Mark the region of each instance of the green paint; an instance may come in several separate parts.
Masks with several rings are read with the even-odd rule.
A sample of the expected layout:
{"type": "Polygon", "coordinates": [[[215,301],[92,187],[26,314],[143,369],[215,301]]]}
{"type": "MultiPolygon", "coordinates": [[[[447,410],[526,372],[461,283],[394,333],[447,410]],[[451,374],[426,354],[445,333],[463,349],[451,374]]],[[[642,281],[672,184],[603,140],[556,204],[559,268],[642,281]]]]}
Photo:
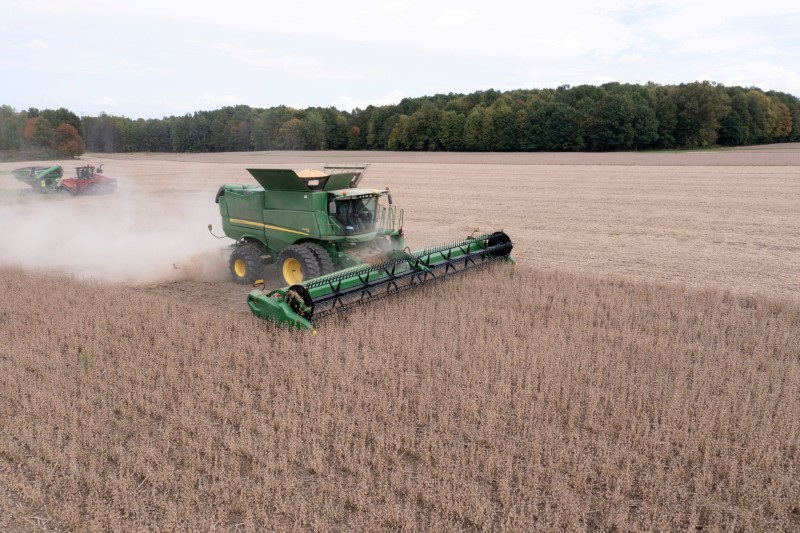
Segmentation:
{"type": "Polygon", "coordinates": [[[238,242],[258,242],[273,259],[286,247],[297,243],[313,242],[319,244],[328,251],[334,264],[340,267],[352,266],[347,254],[356,246],[379,240],[385,249],[402,249],[404,245],[402,234],[402,211],[390,206],[380,206],[378,199],[389,191],[357,188],[364,167],[355,167],[361,170],[329,174],[320,178],[300,178],[294,171],[286,169],[247,169],[261,186],[228,184],[222,187],[218,200],[223,230],[226,236],[238,242]],[[353,231],[346,230],[348,209],[368,211],[372,219],[355,222],[353,231]]]}
{"type": "MultiPolygon", "coordinates": [[[[339,291],[371,285],[370,291],[379,292],[392,285],[392,277],[413,271],[430,274],[420,284],[447,276],[448,272],[457,273],[463,270],[449,270],[440,266],[448,261],[457,262],[461,258],[488,250],[486,238],[490,235],[485,235],[478,237],[468,237],[462,241],[408,253],[398,253],[392,269],[388,269],[381,265],[372,266],[361,264],[301,284],[313,302],[317,302],[339,291]],[[438,266],[438,274],[430,275],[438,266]]],[[[251,291],[247,298],[248,305],[255,316],[282,325],[302,330],[315,330],[311,320],[312,310],[291,292],[299,290],[296,285],[265,293],[259,290],[251,291]]],[[[498,260],[516,264],[509,254],[510,248],[501,254],[488,256],[486,262],[498,260]]]]}

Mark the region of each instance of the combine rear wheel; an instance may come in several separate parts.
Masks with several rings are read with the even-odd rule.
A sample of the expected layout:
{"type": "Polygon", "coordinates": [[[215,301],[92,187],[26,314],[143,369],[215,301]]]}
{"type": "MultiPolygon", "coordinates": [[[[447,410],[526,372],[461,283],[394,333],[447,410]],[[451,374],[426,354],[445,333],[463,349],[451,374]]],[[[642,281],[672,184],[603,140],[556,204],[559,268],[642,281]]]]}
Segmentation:
{"type": "Polygon", "coordinates": [[[252,284],[261,277],[263,270],[263,264],[261,260],[261,252],[257,247],[251,244],[243,244],[237,246],[231,254],[229,264],[231,274],[234,281],[240,284],[252,284]]]}
{"type": "Polygon", "coordinates": [[[325,248],[317,243],[308,242],[301,245],[310,250],[315,257],[320,267],[320,275],[322,276],[333,272],[335,269],[333,262],[329,254],[325,248]]]}
{"type": "Polygon", "coordinates": [[[320,265],[314,253],[308,248],[303,245],[291,245],[283,249],[278,257],[277,263],[279,271],[287,285],[295,285],[316,277],[320,277],[320,265]]]}

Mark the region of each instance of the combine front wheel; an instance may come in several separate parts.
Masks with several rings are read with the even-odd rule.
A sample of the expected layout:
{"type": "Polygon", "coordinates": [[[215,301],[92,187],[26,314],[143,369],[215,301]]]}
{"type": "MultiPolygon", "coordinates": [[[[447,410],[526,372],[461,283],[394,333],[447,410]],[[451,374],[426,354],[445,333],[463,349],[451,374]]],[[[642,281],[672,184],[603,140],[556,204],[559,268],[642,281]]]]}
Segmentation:
{"type": "Polygon", "coordinates": [[[305,247],[310,250],[317,260],[320,268],[320,275],[325,275],[334,271],[335,269],[333,262],[329,254],[325,248],[319,244],[311,242],[301,244],[305,247]]]}
{"type": "Polygon", "coordinates": [[[319,263],[314,253],[309,249],[302,245],[291,245],[283,249],[278,257],[277,265],[282,276],[287,285],[295,285],[316,277],[321,275],[319,263]]]}
{"type": "Polygon", "coordinates": [[[263,270],[263,265],[260,257],[261,255],[260,251],[253,244],[243,244],[236,247],[230,256],[229,265],[231,274],[234,281],[240,284],[251,284],[261,277],[263,270]]]}

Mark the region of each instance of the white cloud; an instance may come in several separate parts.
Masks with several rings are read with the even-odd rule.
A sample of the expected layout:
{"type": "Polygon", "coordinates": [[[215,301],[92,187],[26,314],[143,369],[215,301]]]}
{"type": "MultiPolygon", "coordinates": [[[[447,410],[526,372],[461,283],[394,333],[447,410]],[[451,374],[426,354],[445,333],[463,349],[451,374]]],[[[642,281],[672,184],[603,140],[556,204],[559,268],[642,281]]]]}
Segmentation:
{"type": "Polygon", "coordinates": [[[408,2],[398,1],[382,2],[379,7],[380,11],[387,13],[394,13],[408,11],[411,6],[408,2]]]}
{"type": "Polygon", "coordinates": [[[715,55],[740,51],[746,52],[763,43],[769,37],[766,35],[760,35],[750,32],[736,32],[720,30],[718,31],[710,31],[704,34],[688,37],[675,45],[673,51],[680,53],[695,54],[706,54],[710,53],[715,55]]]}
{"type": "Polygon", "coordinates": [[[221,107],[238,105],[242,103],[240,98],[232,94],[222,94],[207,93],[191,98],[177,100],[160,98],[153,100],[147,103],[153,105],[157,108],[165,110],[167,114],[178,114],[191,113],[196,111],[216,109],[221,107]]]}
{"type": "Polygon", "coordinates": [[[30,2],[0,0],[1,25],[0,69],[16,82],[5,87],[7,103],[20,108],[50,105],[78,107],[87,101],[85,80],[92,80],[123,104],[95,101],[96,105],[113,106],[116,113],[180,113],[240,103],[261,107],[300,102],[302,107],[332,104],[343,110],[398,102],[404,97],[479,90],[551,87],[608,81],[682,83],[705,78],[727,84],[753,85],[800,95],[798,75],[800,2],[781,0],[753,4],[752,0],[730,0],[724,4],[691,0],[565,0],[538,4],[525,0],[498,0],[489,4],[475,0],[340,0],[334,3],[308,0],[274,3],[257,0],[231,0],[222,7],[211,0],[144,0],[134,3],[76,0],[68,5],[54,0],[30,2]],[[62,33],[61,29],[80,23],[93,28],[92,35],[62,33]],[[147,42],[136,42],[140,26],[151,29],[147,42]]]}
{"type": "Polygon", "coordinates": [[[388,93],[384,96],[380,98],[370,100],[354,98],[350,96],[343,95],[336,98],[333,105],[340,110],[351,111],[356,108],[364,109],[370,105],[376,106],[380,106],[399,103],[405,96],[402,91],[397,89],[388,93]]]}
{"type": "Polygon", "coordinates": [[[767,21],[771,18],[775,21],[800,14],[800,3],[780,1],[770,2],[749,2],[738,0],[729,1],[722,7],[715,2],[697,2],[693,0],[683,0],[676,2],[671,2],[659,16],[649,18],[636,27],[641,34],[669,43],[671,50],[704,54],[744,48],[774,38],[773,33],[768,29],[758,28],[758,24],[767,21]]]}
{"type": "Polygon", "coordinates": [[[708,71],[702,78],[716,81],[725,85],[755,86],[765,90],[777,90],[794,94],[800,96],[800,70],[790,68],[761,61],[738,63],[717,67],[708,71]]]}
{"type": "Polygon", "coordinates": [[[214,108],[222,106],[233,106],[240,103],[238,97],[231,94],[219,95],[208,93],[203,95],[199,98],[198,103],[201,107],[208,108],[214,108]]]}
{"type": "Polygon", "coordinates": [[[42,40],[35,39],[37,40],[28,41],[22,45],[23,48],[36,49],[45,49],[49,48],[48,43],[42,40]]]}
{"type": "Polygon", "coordinates": [[[91,103],[97,106],[102,107],[118,107],[119,105],[117,101],[110,97],[106,96],[99,98],[91,101],[91,103]]]}
{"type": "Polygon", "coordinates": [[[458,27],[463,26],[477,18],[477,12],[469,9],[465,9],[449,9],[445,11],[435,19],[435,25],[441,27],[458,27]]]}
{"type": "MultiPolygon", "coordinates": [[[[107,20],[135,20],[147,15],[147,24],[151,26],[156,21],[162,24],[179,23],[175,28],[191,26],[206,32],[247,32],[285,35],[297,39],[323,39],[327,42],[347,42],[375,46],[383,45],[430,52],[456,54],[466,57],[513,57],[530,59],[553,57],[568,59],[599,49],[626,46],[632,37],[626,26],[616,21],[616,14],[605,3],[562,1],[555,3],[537,4],[519,0],[501,0],[489,6],[476,0],[441,0],[432,5],[424,2],[392,1],[376,5],[368,0],[340,0],[336,2],[303,1],[279,3],[251,0],[233,0],[226,4],[225,11],[247,16],[221,16],[219,2],[143,0],[134,3],[114,3],[84,0],[76,0],[70,6],[73,12],[86,12],[107,20]],[[546,43],[555,44],[557,50],[546,50],[546,43]]],[[[9,5],[10,9],[51,17],[68,10],[56,0],[41,0],[32,5],[9,5]]],[[[269,66],[282,64],[272,51],[252,50],[238,55],[237,59],[269,66]]],[[[335,79],[326,74],[322,79],[335,79]]]]}
{"type": "Polygon", "coordinates": [[[225,42],[207,43],[200,41],[192,41],[193,43],[205,46],[226,55],[230,58],[249,66],[271,70],[278,70],[297,78],[317,80],[337,80],[354,79],[361,76],[351,71],[345,71],[329,68],[319,59],[298,54],[292,54],[276,55],[273,51],[262,48],[251,48],[239,43],[229,43],[225,42]]]}

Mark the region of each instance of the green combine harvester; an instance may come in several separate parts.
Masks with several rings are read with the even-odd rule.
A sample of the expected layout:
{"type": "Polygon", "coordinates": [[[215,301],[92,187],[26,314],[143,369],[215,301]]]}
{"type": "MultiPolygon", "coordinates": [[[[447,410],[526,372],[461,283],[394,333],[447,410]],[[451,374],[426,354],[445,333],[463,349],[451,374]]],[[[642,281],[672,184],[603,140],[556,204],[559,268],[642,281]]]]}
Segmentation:
{"type": "Polygon", "coordinates": [[[249,293],[246,302],[255,316],[300,329],[314,330],[312,322],[362,303],[420,286],[425,283],[500,260],[511,262],[512,241],[501,231],[468,237],[460,241],[412,252],[405,249],[403,235],[403,212],[393,205],[389,189],[358,188],[367,166],[328,166],[322,171],[306,170],[299,173],[286,169],[247,169],[261,186],[239,185],[222,185],[216,195],[225,235],[235,241],[229,263],[232,278],[240,284],[259,284],[267,265],[275,265],[287,287],[269,291],[255,290],[249,293]],[[389,205],[384,205],[379,201],[385,197],[389,205]]]}

